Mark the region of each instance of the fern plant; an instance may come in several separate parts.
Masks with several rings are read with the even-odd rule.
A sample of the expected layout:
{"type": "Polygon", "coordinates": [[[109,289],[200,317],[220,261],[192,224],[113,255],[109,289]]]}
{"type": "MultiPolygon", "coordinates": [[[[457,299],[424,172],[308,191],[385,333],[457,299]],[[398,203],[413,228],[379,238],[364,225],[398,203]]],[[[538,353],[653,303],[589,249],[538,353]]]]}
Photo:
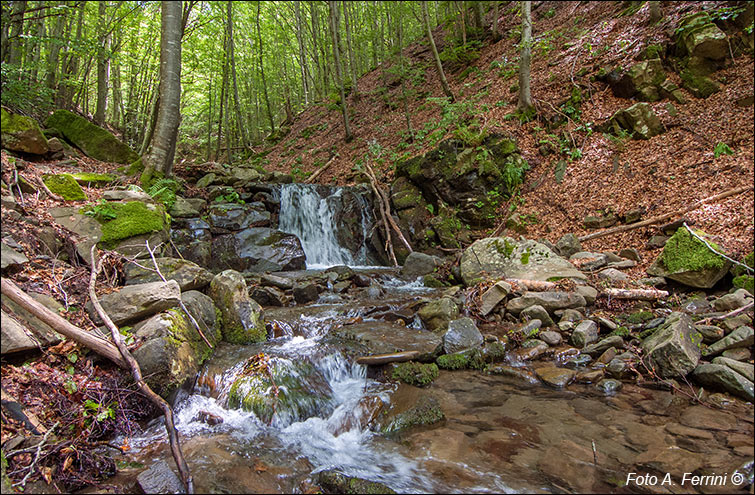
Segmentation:
{"type": "Polygon", "coordinates": [[[167,210],[170,210],[176,201],[176,192],[180,187],[179,183],[173,179],[167,178],[162,178],[157,181],[149,188],[148,193],[152,198],[164,204],[167,210]]]}

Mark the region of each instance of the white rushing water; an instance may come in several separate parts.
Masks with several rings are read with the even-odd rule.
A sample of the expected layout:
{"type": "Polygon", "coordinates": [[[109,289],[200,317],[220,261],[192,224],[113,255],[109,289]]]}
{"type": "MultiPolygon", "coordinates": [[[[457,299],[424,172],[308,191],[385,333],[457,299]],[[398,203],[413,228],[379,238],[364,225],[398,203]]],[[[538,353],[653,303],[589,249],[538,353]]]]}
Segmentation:
{"type": "MultiPolygon", "coordinates": [[[[281,206],[279,220],[279,230],[296,235],[301,241],[306,257],[307,269],[318,269],[338,265],[361,266],[367,264],[367,260],[365,243],[362,242],[358,253],[354,254],[339,244],[336,234],[342,226],[338,225],[335,217],[336,207],[342,200],[343,188],[332,188],[330,195],[322,198],[316,185],[292,183],[283,185],[281,191],[281,206]]],[[[361,210],[361,221],[362,241],[367,236],[367,220],[364,204],[361,210]]]]}

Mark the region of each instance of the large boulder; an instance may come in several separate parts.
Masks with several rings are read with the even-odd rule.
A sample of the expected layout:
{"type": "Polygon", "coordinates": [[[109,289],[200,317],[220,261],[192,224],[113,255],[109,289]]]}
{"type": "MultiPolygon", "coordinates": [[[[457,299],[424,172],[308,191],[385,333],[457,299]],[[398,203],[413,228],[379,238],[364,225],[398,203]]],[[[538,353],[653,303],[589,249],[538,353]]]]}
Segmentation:
{"type": "Polygon", "coordinates": [[[23,265],[29,261],[25,255],[15,250],[9,246],[3,241],[1,244],[1,251],[0,264],[3,274],[7,270],[11,271],[20,269],[23,265]]]}
{"type": "Polygon", "coordinates": [[[755,399],[753,384],[752,380],[748,379],[730,367],[720,364],[705,363],[700,365],[693,371],[692,376],[698,383],[707,387],[715,389],[720,389],[751,402],[755,399]]]}
{"type": "Polygon", "coordinates": [[[630,98],[638,94],[643,101],[656,101],[660,99],[659,89],[661,85],[667,78],[662,66],[661,60],[657,58],[642,61],[634,65],[624,74],[617,80],[610,79],[612,90],[615,96],[625,98],[630,98]]]}
{"type": "Polygon", "coordinates": [[[207,268],[214,270],[221,270],[230,268],[235,270],[256,272],[301,270],[305,268],[306,255],[297,236],[277,230],[263,227],[253,227],[233,233],[214,237],[211,244],[212,256],[207,268]]]}
{"type": "MultiPolygon", "coordinates": [[[[133,323],[154,314],[179,305],[180,299],[180,288],[178,283],[172,279],[167,282],[157,282],[126,286],[117,291],[99,297],[100,303],[103,309],[117,326],[133,323]]],[[[98,324],[103,323],[90,301],[87,305],[87,309],[93,321],[98,324]]]]}
{"type": "Polygon", "coordinates": [[[47,119],[46,126],[57,129],[69,141],[83,151],[87,156],[101,161],[125,164],[130,164],[139,159],[138,154],[108,131],[67,110],[57,110],[47,119]]]}
{"type": "Polygon", "coordinates": [[[526,240],[518,241],[509,237],[494,237],[477,240],[465,250],[461,258],[460,267],[462,279],[466,285],[473,285],[484,277],[492,279],[501,278],[514,278],[545,281],[566,278],[581,280],[586,280],[586,276],[566,260],[557,255],[546,246],[533,240],[526,240]]]}
{"type": "Polygon", "coordinates": [[[712,344],[706,349],[705,354],[708,356],[717,354],[730,349],[746,348],[752,346],[755,342],[755,333],[752,327],[743,325],[737,328],[724,338],[717,341],[712,344]]]}
{"type": "Polygon", "coordinates": [[[442,264],[442,259],[438,258],[438,257],[415,251],[408,255],[401,269],[400,274],[404,277],[411,279],[424,275],[432,273],[436,268],[442,264]]]}
{"type": "Polygon", "coordinates": [[[664,324],[642,342],[642,348],[645,354],[649,359],[649,364],[661,378],[678,378],[684,376],[696,368],[701,355],[700,346],[702,342],[702,335],[695,329],[689,316],[683,313],[673,312],[666,320],[664,324]]]}
{"type": "Polygon", "coordinates": [[[619,134],[622,129],[630,132],[635,139],[648,139],[664,132],[665,130],[660,120],[648,103],[640,102],[629,107],[618,111],[610,118],[609,125],[615,134],[619,134]]]}
{"type": "Polygon", "coordinates": [[[451,297],[443,297],[438,299],[431,301],[423,306],[417,313],[427,329],[433,332],[442,334],[447,330],[450,322],[459,317],[459,308],[451,297]]]}
{"type": "Polygon", "coordinates": [[[25,116],[12,113],[4,109],[0,109],[0,118],[2,147],[9,150],[40,155],[44,155],[48,153],[49,149],[48,142],[34,119],[25,116]]]}
{"type": "Polygon", "coordinates": [[[194,262],[203,267],[209,267],[212,260],[211,244],[212,238],[210,231],[210,225],[205,220],[198,218],[187,218],[185,219],[176,219],[171,223],[170,238],[174,246],[180,253],[183,258],[194,262]]]}
{"type": "MultiPolygon", "coordinates": [[[[162,275],[167,280],[175,280],[179,284],[181,291],[187,291],[195,289],[201,289],[209,285],[215,275],[193,262],[183,259],[164,257],[155,259],[162,275]]],[[[126,285],[130,285],[154,282],[162,280],[159,274],[155,272],[151,264],[146,266],[133,263],[128,263],[125,268],[125,273],[126,285]]]]}
{"type": "Polygon", "coordinates": [[[223,340],[237,344],[245,344],[265,341],[267,336],[262,309],[258,303],[249,297],[245,280],[239,272],[232,270],[225,270],[215,276],[210,284],[209,294],[220,311],[222,320],[222,330],[223,340]]]}
{"type": "MultiPolygon", "coordinates": [[[[14,317],[2,310],[2,319],[1,323],[2,333],[2,341],[0,346],[3,355],[57,344],[62,340],[61,336],[45,323],[4,295],[1,303],[13,311],[14,317]]],[[[30,292],[29,295],[34,299],[56,313],[65,309],[55,299],[47,295],[30,292]]]]}
{"type": "Polygon", "coordinates": [[[723,60],[728,54],[728,45],[725,33],[718,28],[713,22],[708,13],[701,12],[687,17],[681,21],[679,26],[676,31],[677,39],[677,44],[688,56],[706,58],[714,60],[723,60]]]}
{"type": "Polygon", "coordinates": [[[479,347],[483,342],[483,337],[479,330],[472,319],[467,317],[463,317],[449,322],[447,331],[443,337],[443,347],[446,354],[450,354],[472,348],[479,347]]]}
{"type": "Polygon", "coordinates": [[[46,174],[42,176],[42,180],[47,188],[53,193],[58,195],[67,201],[83,201],[87,200],[87,196],[75,178],[70,174],[46,174]]]}
{"type": "MultiPolygon", "coordinates": [[[[705,244],[691,234],[686,228],[682,227],[667,241],[661,254],[648,269],[647,273],[652,276],[660,276],[671,279],[689,286],[699,288],[712,288],[728,271],[732,263],[711,252],[705,244]]],[[[704,239],[706,238],[706,234],[696,229],[695,234],[704,239]]],[[[710,240],[706,240],[713,248],[720,252],[720,248],[710,240]]]]}
{"type": "Polygon", "coordinates": [[[212,234],[223,234],[243,230],[250,227],[265,227],[269,226],[271,217],[269,212],[264,209],[264,205],[260,203],[245,204],[243,205],[235,203],[218,203],[210,205],[208,209],[207,218],[212,234]]]}
{"type": "Polygon", "coordinates": [[[364,355],[373,355],[390,354],[398,352],[418,352],[417,356],[413,359],[424,362],[432,362],[442,351],[443,340],[440,334],[413,328],[404,325],[399,322],[393,322],[381,320],[366,321],[335,328],[328,334],[328,339],[338,339],[338,343],[349,342],[358,342],[364,355]]]}

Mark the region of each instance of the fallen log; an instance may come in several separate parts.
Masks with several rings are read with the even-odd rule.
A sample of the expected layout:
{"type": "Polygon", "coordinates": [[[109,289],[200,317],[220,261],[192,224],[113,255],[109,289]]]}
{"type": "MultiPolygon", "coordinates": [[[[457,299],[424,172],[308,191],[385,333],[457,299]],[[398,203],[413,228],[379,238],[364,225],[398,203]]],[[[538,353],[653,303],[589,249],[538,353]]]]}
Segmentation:
{"type": "Polygon", "coordinates": [[[552,282],[535,280],[521,279],[507,278],[506,281],[507,282],[514,284],[531,291],[550,291],[555,290],[559,288],[558,284],[552,282]]]}
{"type": "Polygon", "coordinates": [[[403,352],[367,356],[360,357],[356,360],[357,364],[372,366],[378,366],[395,362],[406,362],[415,359],[420,356],[420,351],[405,351],[403,352]]]}
{"type": "Polygon", "coordinates": [[[669,296],[669,292],[656,289],[630,289],[606,288],[601,293],[609,297],[621,299],[640,300],[652,300],[664,298],[669,296]]]}
{"type": "Polygon", "coordinates": [[[323,166],[304,181],[304,183],[313,183],[316,178],[324,172],[339,155],[337,154],[336,154],[327,161],[323,166]]]}
{"type": "Polygon", "coordinates": [[[128,365],[121,355],[118,349],[111,343],[91,333],[72,324],[67,320],[35,300],[27,294],[10,279],[2,278],[1,283],[2,293],[57,332],[92,350],[113,362],[121,368],[128,369],[128,365]]]}
{"type": "Polygon", "coordinates": [[[705,198],[682,209],[665,214],[642,221],[637,223],[610,228],[606,230],[589,234],[579,237],[580,242],[635,229],[662,222],[675,216],[680,216],[705,204],[723,199],[753,189],[753,185],[749,185],[726,191],[717,195],[705,198]]]}

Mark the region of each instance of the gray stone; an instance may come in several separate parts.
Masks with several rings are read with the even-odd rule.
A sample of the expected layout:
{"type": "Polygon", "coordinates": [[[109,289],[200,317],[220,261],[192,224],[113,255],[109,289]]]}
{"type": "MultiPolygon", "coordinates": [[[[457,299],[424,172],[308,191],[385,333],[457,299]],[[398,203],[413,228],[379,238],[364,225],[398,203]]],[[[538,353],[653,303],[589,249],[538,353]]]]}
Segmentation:
{"type": "Polygon", "coordinates": [[[619,254],[620,257],[635,261],[636,262],[640,262],[642,261],[641,257],[639,253],[636,249],[632,248],[625,248],[620,251],[619,254]]]}
{"type": "Polygon", "coordinates": [[[288,290],[293,288],[293,282],[291,279],[270,274],[262,274],[260,281],[262,285],[267,286],[276,287],[283,290],[288,290]]]}
{"type": "Polygon", "coordinates": [[[262,309],[257,302],[253,301],[248,295],[246,283],[242,275],[234,270],[225,270],[214,277],[210,285],[208,294],[220,311],[223,323],[222,328],[223,340],[231,343],[244,344],[265,341],[267,336],[262,309]]]}
{"type": "Polygon", "coordinates": [[[753,328],[748,326],[741,326],[722,339],[709,346],[705,351],[705,355],[715,355],[727,350],[737,348],[745,348],[753,345],[755,341],[754,339],[753,328]]]}
{"type": "Polygon", "coordinates": [[[443,347],[446,354],[450,354],[472,348],[479,347],[483,341],[483,337],[472,319],[467,317],[463,317],[449,322],[447,331],[443,337],[443,347]]]}
{"type": "Polygon", "coordinates": [[[730,349],[722,352],[721,355],[723,357],[738,361],[747,361],[750,359],[751,353],[749,349],[745,348],[736,348],[734,349],[730,349]]]}
{"type": "Polygon", "coordinates": [[[254,287],[250,295],[251,298],[263,306],[285,306],[286,296],[278,289],[274,287],[254,287]]]}
{"type": "Polygon", "coordinates": [[[93,218],[79,213],[79,208],[71,207],[50,208],[48,211],[55,221],[59,224],[77,235],[79,240],[76,243],[76,252],[87,264],[90,263],[91,249],[92,245],[100,241],[102,234],[101,225],[93,218]]]}
{"type": "Polygon", "coordinates": [[[611,213],[607,213],[600,215],[589,215],[585,217],[583,221],[585,228],[590,229],[598,229],[610,227],[614,225],[618,222],[618,218],[615,214],[611,213]]]}
{"type": "Polygon", "coordinates": [[[650,239],[646,244],[645,248],[649,250],[663,248],[670,237],[666,235],[653,235],[650,239]]]}
{"type": "Polygon", "coordinates": [[[649,364],[661,378],[675,378],[684,376],[693,370],[697,365],[701,354],[699,346],[702,342],[702,335],[692,326],[692,322],[689,316],[675,311],[669,316],[664,324],[642,342],[642,348],[649,359],[649,364]]]}
{"type": "Polygon", "coordinates": [[[598,340],[598,326],[593,320],[584,320],[578,324],[572,333],[570,340],[573,345],[578,348],[583,348],[587,345],[592,343],[598,340]]]}
{"type": "Polygon", "coordinates": [[[514,278],[545,281],[552,279],[570,278],[580,280],[586,280],[586,276],[566,260],[557,255],[545,246],[532,240],[517,241],[511,237],[483,238],[475,242],[463,252],[460,264],[461,277],[466,285],[471,285],[484,276],[489,279],[514,278]]]}
{"type": "Polygon", "coordinates": [[[103,198],[109,201],[121,201],[125,202],[134,201],[140,201],[149,203],[153,203],[154,199],[147,193],[141,190],[130,190],[116,189],[114,190],[108,190],[103,192],[103,198]]]}
{"type": "Polygon", "coordinates": [[[7,270],[16,270],[21,269],[23,265],[29,261],[27,257],[22,253],[20,253],[10,247],[5,242],[1,242],[1,256],[0,258],[1,268],[3,272],[7,270]]]}
{"type": "Polygon", "coordinates": [[[601,326],[604,327],[610,331],[614,331],[618,329],[619,325],[615,322],[607,318],[598,316],[596,319],[597,323],[601,326]]]}
{"type": "Polygon", "coordinates": [[[418,312],[418,315],[427,329],[433,332],[444,333],[448,328],[449,322],[459,317],[459,308],[451,297],[443,297],[425,304],[418,312]]]}
{"type": "Polygon", "coordinates": [[[561,256],[568,259],[569,257],[578,252],[582,251],[582,246],[576,235],[572,233],[568,233],[561,237],[556,243],[556,247],[561,256]]]}
{"type": "Polygon", "coordinates": [[[332,329],[325,339],[336,338],[348,341],[358,342],[366,348],[365,354],[370,355],[389,354],[398,352],[417,351],[419,354],[416,359],[423,362],[433,362],[443,351],[443,339],[440,334],[408,327],[398,322],[392,322],[381,320],[365,321],[332,329]]]}
{"type": "Polygon", "coordinates": [[[600,271],[597,275],[598,279],[607,281],[611,283],[622,282],[626,282],[630,280],[629,276],[618,270],[614,268],[607,268],[600,271]]]}
{"type": "Polygon", "coordinates": [[[183,485],[179,478],[165,461],[160,459],[156,461],[146,470],[140,473],[137,477],[137,482],[144,493],[185,493],[183,485]]]}
{"type": "Polygon", "coordinates": [[[698,57],[716,60],[723,60],[728,54],[728,47],[725,33],[719,29],[716,25],[711,22],[688,28],[682,25],[679,33],[680,41],[683,45],[687,53],[691,57],[698,57]]]}
{"type": "MultiPolygon", "coordinates": [[[[17,319],[15,321],[25,330],[25,334],[31,338],[36,342],[30,348],[35,348],[39,345],[45,347],[57,344],[63,339],[63,337],[33,314],[20,306],[4,294],[0,298],[2,304],[12,311],[17,319]]],[[[31,298],[40,303],[53,312],[58,314],[65,309],[54,297],[30,291],[28,293],[31,298]]],[[[9,352],[4,342],[2,348],[3,353],[9,352]]],[[[16,334],[18,343],[25,339],[20,338],[20,334],[16,334]]],[[[12,318],[8,315],[8,319],[12,318]]]]}
{"type": "MultiPolygon", "coordinates": [[[[168,280],[174,280],[179,284],[181,291],[186,291],[204,288],[209,285],[215,275],[193,262],[183,259],[164,257],[155,259],[162,275],[168,280]]],[[[125,277],[126,281],[125,285],[130,285],[161,281],[162,280],[158,274],[154,272],[151,260],[142,264],[145,268],[140,267],[134,263],[128,263],[125,268],[125,277]]]]}
{"type": "Polygon", "coordinates": [[[710,344],[719,340],[724,337],[724,330],[718,326],[706,325],[697,325],[696,323],[695,328],[702,334],[704,343],[710,344]]]}
{"type": "Polygon", "coordinates": [[[724,295],[713,302],[713,305],[716,311],[725,312],[740,308],[744,306],[752,301],[752,295],[747,290],[739,288],[733,293],[724,295]]]}
{"type": "Polygon", "coordinates": [[[625,346],[622,336],[614,335],[603,339],[593,344],[585,346],[581,351],[582,353],[587,354],[593,357],[601,355],[610,348],[623,349],[625,346]]]}
{"type": "Polygon", "coordinates": [[[197,217],[201,214],[200,210],[195,208],[192,203],[180,196],[177,196],[175,202],[168,213],[174,218],[182,218],[197,217]]]}
{"type": "Polygon", "coordinates": [[[560,312],[560,322],[572,321],[573,322],[578,322],[584,319],[584,315],[580,311],[573,309],[565,309],[554,312],[557,316],[560,312]]]}
{"type": "Polygon", "coordinates": [[[480,312],[483,316],[487,316],[498,304],[506,298],[511,291],[512,286],[508,283],[500,280],[484,292],[481,297],[480,312]]]}
{"type": "Polygon", "coordinates": [[[209,207],[207,217],[212,232],[218,234],[239,231],[252,227],[269,227],[271,217],[269,212],[263,209],[261,203],[257,204],[247,204],[243,205],[234,203],[224,203],[220,204],[214,204],[209,207]]]}
{"type": "Polygon", "coordinates": [[[601,379],[596,383],[595,387],[602,392],[607,395],[613,394],[619,391],[623,386],[623,382],[613,379],[601,379]]]}
{"type": "Polygon", "coordinates": [[[201,292],[194,290],[189,290],[181,294],[181,299],[189,313],[199,324],[208,339],[212,338],[210,334],[215,334],[215,341],[219,341],[221,337],[220,330],[221,321],[213,301],[209,296],[201,292]]]}
{"type": "Polygon", "coordinates": [[[420,252],[414,251],[408,255],[400,271],[401,276],[406,278],[411,279],[434,272],[435,268],[442,264],[442,259],[420,252]]]}
{"type": "MultiPolygon", "coordinates": [[[[157,282],[126,286],[117,291],[99,297],[103,309],[117,326],[133,323],[154,314],[179,305],[180,297],[180,287],[176,281],[171,280],[167,282],[157,282]]],[[[90,302],[87,305],[87,309],[93,321],[101,325],[102,321],[90,302]]]]}
{"type": "Polygon", "coordinates": [[[215,173],[211,172],[210,172],[197,181],[196,186],[196,187],[201,188],[205,188],[209,186],[214,182],[217,177],[215,173]]]}
{"type": "Polygon", "coordinates": [[[521,311],[520,318],[525,321],[536,319],[540,320],[543,326],[548,327],[553,325],[554,323],[546,310],[542,306],[538,305],[534,305],[528,307],[521,311]]]}
{"type": "Polygon", "coordinates": [[[755,366],[752,364],[739,361],[720,356],[713,359],[713,364],[718,364],[722,365],[727,366],[745,377],[751,381],[755,381],[755,366]]]}
{"type": "Polygon", "coordinates": [[[27,329],[3,310],[1,313],[2,318],[0,322],[1,335],[0,346],[3,355],[10,354],[17,352],[21,352],[37,348],[37,342],[27,329]]]}
{"type": "Polygon", "coordinates": [[[753,382],[729,367],[721,364],[710,364],[706,363],[696,367],[692,374],[693,378],[699,383],[705,386],[723,390],[741,398],[752,402],[755,397],[754,393],[753,382]]]}
{"type": "Polygon", "coordinates": [[[537,376],[543,383],[556,388],[562,388],[564,387],[573,381],[576,375],[576,370],[565,368],[560,368],[553,366],[543,366],[534,369],[534,371],[537,376]]]}
{"type": "Polygon", "coordinates": [[[563,339],[560,333],[553,331],[544,331],[539,333],[539,338],[550,346],[557,346],[562,343],[563,339]]]}
{"type": "Polygon", "coordinates": [[[618,111],[611,117],[610,121],[615,133],[619,133],[619,129],[624,129],[632,132],[634,138],[643,139],[648,139],[664,132],[665,130],[660,120],[648,103],[640,102],[629,107],[618,111]]]}
{"type": "Polygon", "coordinates": [[[632,268],[638,263],[632,260],[625,259],[620,261],[610,262],[608,263],[607,268],[613,268],[619,270],[627,269],[632,268]]]}
{"type": "Polygon", "coordinates": [[[636,285],[641,285],[655,287],[661,287],[666,285],[667,283],[666,279],[662,277],[649,277],[645,278],[641,278],[634,282],[636,285]]]}
{"type": "Polygon", "coordinates": [[[594,271],[604,267],[607,263],[607,259],[606,255],[602,253],[578,252],[569,257],[569,261],[578,268],[583,271],[594,271]]]}
{"type": "Polygon", "coordinates": [[[305,268],[306,255],[303,250],[299,238],[292,234],[264,227],[252,227],[231,234],[219,235],[212,238],[211,245],[212,255],[207,267],[212,270],[221,270],[229,268],[239,271],[250,272],[279,271],[301,270],[305,268]]]}
{"type": "Polygon", "coordinates": [[[313,283],[302,283],[294,286],[293,290],[293,294],[294,298],[298,304],[305,304],[309,302],[316,301],[319,296],[319,290],[317,284],[313,283]]]}
{"type": "Polygon", "coordinates": [[[520,297],[509,300],[506,306],[507,310],[515,314],[519,314],[523,310],[528,307],[534,305],[540,305],[550,313],[554,312],[555,310],[562,309],[584,307],[586,304],[585,298],[580,295],[575,293],[559,292],[547,292],[527,292],[520,297]]]}

